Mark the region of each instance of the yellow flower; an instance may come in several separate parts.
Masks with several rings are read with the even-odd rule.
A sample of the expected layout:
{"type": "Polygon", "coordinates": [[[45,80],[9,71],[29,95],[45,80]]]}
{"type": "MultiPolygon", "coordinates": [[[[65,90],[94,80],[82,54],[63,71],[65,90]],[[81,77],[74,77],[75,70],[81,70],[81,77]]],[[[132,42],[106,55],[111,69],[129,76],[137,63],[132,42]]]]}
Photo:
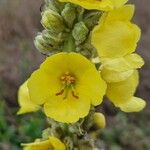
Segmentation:
{"type": "Polygon", "coordinates": [[[131,23],[130,21],[133,15],[134,9],[133,5],[126,5],[120,8],[104,14],[100,20],[100,23],[94,29],[92,33],[92,38],[91,38],[93,46],[96,48],[98,53],[100,57],[108,57],[106,58],[120,57],[130,54],[135,51],[137,44],[138,40],[139,41],[141,33],[139,27],[136,25],[131,23]]]}
{"type": "Polygon", "coordinates": [[[138,84],[138,74],[136,70],[137,69],[142,67],[144,63],[143,59],[137,54],[132,52],[136,51],[135,50],[141,34],[140,29],[136,25],[131,23],[132,18],[134,13],[134,5],[124,5],[124,6],[103,14],[99,22],[99,25],[96,26],[92,33],[92,38],[91,36],[92,43],[97,50],[98,54],[100,58],[101,66],[100,68],[102,77],[107,83],[107,90],[106,95],[115,106],[120,108],[122,111],[129,112],[136,112],[142,110],[145,106],[145,101],[141,99],[134,96],[135,91],[138,84]]]}
{"type": "Polygon", "coordinates": [[[64,150],[66,149],[64,143],[63,143],[58,139],[55,137],[48,137],[50,138],[44,141],[42,141],[38,140],[33,143],[26,144],[22,144],[23,147],[24,145],[24,150],[64,150]]]}
{"type": "Polygon", "coordinates": [[[110,83],[109,82],[107,86],[108,86],[106,94],[109,99],[115,106],[120,108],[122,111],[129,112],[136,112],[142,110],[145,106],[146,105],[145,101],[139,98],[133,96],[135,92],[139,81],[138,72],[136,71],[134,71],[132,75],[127,78],[127,79],[120,82],[110,83]]]}
{"type": "Polygon", "coordinates": [[[101,113],[97,112],[95,114],[94,112],[93,118],[94,122],[98,128],[105,128],[106,124],[105,116],[101,113]]]}
{"type": "Polygon", "coordinates": [[[130,76],[132,75],[135,70],[136,69],[140,68],[144,65],[144,61],[138,54],[134,53],[132,54],[130,54],[123,57],[113,58],[102,58],[101,61],[102,64],[100,70],[101,70],[101,74],[104,80],[109,83],[112,82],[119,82],[124,80],[130,76]]]}
{"type": "Polygon", "coordinates": [[[92,9],[105,11],[109,11],[115,8],[121,7],[121,6],[125,4],[128,0],[58,0],[61,2],[70,2],[74,4],[78,5],[86,9],[92,10],[92,9]]]}
{"type": "Polygon", "coordinates": [[[137,44],[137,43],[140,37],[140,30],[136,25],[131,23],[130,21],[133,16],[134,12],[134,6],[132,5],[125,5],[121,7],[110,12],[104,14],[100,20],[99,26],[98,24],[93,31],[91,41],[92,39],[92,43],[95,47],[96,48],[102,64],[100,69],[103,79],[107,82],[119,82],[124,80],[130,76],[134,71],[134,70],[142,67],[144,63],[143,59],[137,54],[131,54],[135,51],[137,44]]]}
{"type": "Polygon", "coordinates": [[[17,114],[21,114],[26,113],[37,111],[40,107],[32,102],[31,101],[29,95],[29,93],[27,85],[27,81],[21,85],[18,92],[18,99],[20,107],[21,107],[17,113],[17,114]]]}
{"type": "Polygon", "coordinates": [[[99,75],[99,73],[91,62],[81,55],[76,53],[61,53],[48,57],[45,62],[41,65],[39,69],[33,73],[28,82],[29,93],[32,101],[39,105],[44,105],[44,110],[47,116],[52,118],[55,120],[60,122],[71,123],[78,121],[80,117],[81,118],[85,117],[88,113],[90,109],[90,105],[95,105],[93,106],[99,105],[102,101],[106,88],[106,84],[99,75]]]}

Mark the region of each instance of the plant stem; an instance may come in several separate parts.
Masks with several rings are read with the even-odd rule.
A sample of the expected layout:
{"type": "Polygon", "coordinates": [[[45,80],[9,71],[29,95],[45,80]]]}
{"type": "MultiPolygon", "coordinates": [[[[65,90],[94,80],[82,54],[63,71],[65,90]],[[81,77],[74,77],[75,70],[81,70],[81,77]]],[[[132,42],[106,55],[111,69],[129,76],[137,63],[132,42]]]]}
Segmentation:
{"type": "Polygon", "coordinates": [[[67,41],[65,41],[63,49],[63,51],[68,52],[74,52],[76,48],[75,43],[75,41],[72,35],[73,34],[70,34],[67,41]]]}

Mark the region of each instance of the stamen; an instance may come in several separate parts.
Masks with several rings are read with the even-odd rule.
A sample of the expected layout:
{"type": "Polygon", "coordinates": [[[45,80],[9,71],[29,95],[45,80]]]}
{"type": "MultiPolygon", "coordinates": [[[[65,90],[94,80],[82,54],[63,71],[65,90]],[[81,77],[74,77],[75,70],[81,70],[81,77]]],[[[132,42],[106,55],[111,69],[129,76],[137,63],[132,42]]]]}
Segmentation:
{"type": "Polygon", "coordinates": [[[64,89],[63,88],[60,92],[56,93],[56,96],[62,95],[64,93],[64,89]]]}
{"type": "Polygon", "coordinates": [[[75,95],[75,89],[73,85],[71,85],[72,92],[71,92],[73,97],[77,99],[79,99],[79,97],[76,93],[75,95]]]}
{"type": "Polygon", "coordinates": [[[68,95],[69,89],[69,87],[67,85],[65,88],[65,93],[63,99],[66,99],[68,95]]]}
{"type": "Polygon", "coordinates": [[[77,99],[79,99],[79,96],[76,95],[74,91],[72,91],[72,96],[77,99]]]}
{"type": "Polygon", "coordinates": [[[74,98],[79,99],[79,97],[76,93],[75,91],[76,91],[74,87],[75,85],[76,80],[74,76],[71,74],[69,73],[71,72],[65,72],[60,78],[60,80],[62,84],[63,88],[60,92],[56,93],[56,96],[58,96],[63,94],[64,95],[63,99],[66,99],[68,95],[70,90],[71,90],[71,94],[74,98]]]}

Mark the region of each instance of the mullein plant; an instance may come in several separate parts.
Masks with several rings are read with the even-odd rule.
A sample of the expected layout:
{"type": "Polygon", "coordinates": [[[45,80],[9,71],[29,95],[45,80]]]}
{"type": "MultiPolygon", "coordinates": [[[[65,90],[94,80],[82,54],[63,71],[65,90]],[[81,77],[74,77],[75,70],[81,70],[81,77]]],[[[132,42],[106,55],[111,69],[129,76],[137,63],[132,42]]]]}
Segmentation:
{"type": "Polygon", "coordinates": [[[105,95],[114,105],[114,106],[125,112],[137,112],[142,110],[146,105],[145,101],[140,98],[134,96],[139,80],[138,69],[144,65],[143,59],[135,52],[141,33],[140,28],[131,21],[134,13],[134,5],[126,4],[128,0],[45,0],[45,4],[42,8],[41,17],[42,15],[41,23],[45,29],[37,35],[34,42],[37,49],[43,54],[47,56],[46,60],[40,65],[39,69],[33,72],[29,79],[19,88],[18,97],[20,108],[17,114],[21,114],[38,111],[40,108],[44,112],[50,128],[45,129],[40,139],[35,139],[35,141],[27,144],[22,144],[24,150],[95,150],[100,149],[99,139],[96,138],[96,134],[98,130],[105,127],[105,118],[103,114],[96,111],[95,107],[101,104],[105,95]]]}

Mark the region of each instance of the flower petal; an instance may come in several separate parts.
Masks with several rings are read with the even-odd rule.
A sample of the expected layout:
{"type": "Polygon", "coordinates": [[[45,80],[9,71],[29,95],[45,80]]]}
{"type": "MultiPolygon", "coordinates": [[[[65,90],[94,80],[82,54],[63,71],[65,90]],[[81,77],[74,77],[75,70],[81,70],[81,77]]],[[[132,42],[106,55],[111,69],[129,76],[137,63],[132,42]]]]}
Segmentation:
{"type": "Polygon", "coordinates": [[[113,9],[114,5],[113,4],[110,0],[85,0],[87,1],[83,0],[58,0],[61,2],[69,2],[80,6],[86,9],[93,10],[93,9],[98,10],[108,11],[113,9]]]}
{"type": "Polygon", "coordinates": [[[49,140],[45,140],[45,141],[34,142],[32,143],[22,144],[20,145],[24,146],[23,150],[46,150],[47,149],[52,150],[53,148],[49,140]]]}
{"type": "Polygon", "coordinates": [[[18,115],[26,113],[33,112],[37,111],[40,107],[39,106],[35,104],[30,100],[29,93],[28,89],[27,84],[28,81],[24,82],[20,87],[18,93],[18,99],[20,107],[21,107],[17,113],[18,115]]]}
{"type": "Polygon", "coordinates": [[[57,93],[60,86],[59,79],[58,81],[57,74],[56,75],[54,74],[58,72],[55,72],[51,73],[51,74],[45,71],[40,69],[40,70],[35,71],[31,76],[29,79],[28,84],[29,92],[31,100],[32,101],[35,103],[40,105],[45,103],[45,102],[47,98],[48,97],[53,94],[56,94],[57,93]]]}
{"type": "Polygon", "coordinates": [[[126,103],[119,105],[118,108],[119,106],[121,110],[125,112],[129,112],[127,113],[132,112],[138,112],[142,110],[143,110],[146,105],[146,103],[143,99],[136,97],[131,97],[133,98],[129,98],[131,99],[126,103]]]}
{"type": "Polygon", "coordinates": [[[103,69],[101,72],[102,77],[107,83],[118,82],[119,82],[123,81],[128,78],[133,74],[134,70],[133,69],[126,71],[119,72],[112,70],[103,69]]]}
{"type": "Polygon", "coordinates": [[[49,74],[54,74],[58,80],[58,78],[57,77],[61,75],[67,71],[68,71],[74,74],[77,78],[81,76],[89,69],[94,67],[94,65],[86,58],[81,55],[80,55],[76,53],[68,53],[62,52],[64,53],[59,53],[49,57],[44,61],[40,67],[40,69],[49,74]]]}
{"type": "Polygon", "coordinates": [[[125,56],[126,63],[127,61],[128,63],[131,67],[135,69],[140,68],[144,65],[144,61],[142,57],[139,55],[135,53],[128,55],[125,56]]]}
{"type": "Polygon", "coordinates": [[[48,117],[55,119],[57,121],[65,123],[72,123],[76,122],[81,118],[85,117],[88,113],[90,109],[90,102],[88,97],[82,97],[82,95],[79,95],[79,99],[73,98],[70,92],[67,97],[66,99],[62,99],[62,97],[60,96],[56,96],[50,97],[48,101],[45,103],[44,107],[44,111],[48,117]]]}
{"type": "Polygon", "coordinates": [[[126,60],[124,57],[120,57],[116,58],[107,58],[102,60],[104,61],[101,61],[102,65],[101,66],[101,70],[106,70],[111,71],[122,72],[127,71],[133,69],[134,69],[126,60]]]}
{"type": "Polygon", "coordinates": [[[135,51],[137,44],[138,41],[140,37],[140,30],[136,25],[129,22],[113,21],[115,22],[108,22],[107,24],[101,25],[96,26],[92,34],[92,43],[95,47],[97,50],[100,57],[110,57],[108,58],[117,57],[121,57],[131,53],[135,51]]]}
{"type": "Polygon", "coordinates": [[[113,71],[120,72],[127,71],[131,69],[136,69],[140,68],[144,65],[144,61],[142,57],[137,54],[133,53],[133,54],[126,55],[125,57],[113,58],[106,58],[101,60],[102,65],[101,67],[102,71],[103,69],[113,71]]]}
{"type": "Polygon", "coordinates": [[[115,9],[109,12],[104,13],[100,19],[99,23],[102,24],[114,21],[130,21],[132,18],[134,14],[135,9],[134,5],[125,5],[120,8],[116,9],[115,9]]]}
{"type": "Polygon", "coordinates": [[[52,137],[49,137],[50,142],[52,145],[54,150],[65,150],[66,149],[65,146],[58,138],[54,137],[50,136],[52,137]]]}
{"type": "Polygon", "coordinates": [[[116,8],[118,8],[124,5],[128,0],[111,0],[113,4],[115,7],[116,8]]]}
{"type": "Polygon", "coordinates": [[[64,150],[66,149],[64,143],[61,142],[58,138],[51,136],[52,137],[48,137],[50,138],[44,141],[36,140],[36,141],[32,143],[22,144],[21,145],[25,147],[22,149],[27,150],[55,150],[53,149],[58,150],[64,150]]]}
{"type": "Polygon", "coordinates": [[[90,98],[92,105],[96,106],[100,104],[101,104],[101,103],[103,99],[104,94],[105,96],[107,86],[105,82],[101,77],[101,76],[99,72],[95,71],[96,68],[94,66],[93,70],[92,68],[85,73],[80,80],[77,87],[77,91],[82,94],[85,95],[90,98]]]}
{"type": "Polygon", "coordinates": [[[126,57],[112,58],[107,58],[101,59],[101,64],[102,62],[101,69],[100,67],[102,77],[105,81],[110,83],[111,82],[119,82],[124,80],[130,76],[133,72],[134,70],[142,67],[144,63],[144,60],[137,54],[131,54],[129,55],[124,56],[126,57]]]}
{"type": "Polygon", "coordinates": [[[130,77],[123,81],[114,83],[109,83],[108,86],[106,96],[107,94],[107,96],[110,100],[112,102],[116,105],[119,105],[124,103],[128,101],[129,101],[129,100],[134,94],[139,81],[138,73],[136,70],[130,77]]]}

